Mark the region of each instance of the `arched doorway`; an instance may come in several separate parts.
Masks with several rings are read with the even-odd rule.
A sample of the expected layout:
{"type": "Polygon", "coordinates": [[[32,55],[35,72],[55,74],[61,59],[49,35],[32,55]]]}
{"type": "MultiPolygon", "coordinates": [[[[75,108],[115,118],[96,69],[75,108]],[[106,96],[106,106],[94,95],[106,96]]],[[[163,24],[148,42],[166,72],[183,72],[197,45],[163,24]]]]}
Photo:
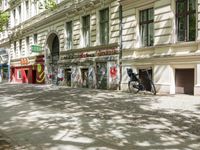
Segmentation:
{"type": "Polygon", "coordinates": [[[50,34],[47,40],[47,45],[48,49],[46,53],[46,56],[48,60],[47,63],[47,67],[46,65],[48,72],[49,75],[50,73],[50,79],[52,83],[56,83],[58,71],[58,64],[59,58],[60,46],[59,39],[56,33],[51,33],[53,34],[50,34]]]}
{"type": "Polygon", "coordinates": [[[53,64],[57,64],[57,63],[59,59],[59,40],[57,36],[55,36],[52,43],[52,47],[51,51],[52,61],[53,64]]]}

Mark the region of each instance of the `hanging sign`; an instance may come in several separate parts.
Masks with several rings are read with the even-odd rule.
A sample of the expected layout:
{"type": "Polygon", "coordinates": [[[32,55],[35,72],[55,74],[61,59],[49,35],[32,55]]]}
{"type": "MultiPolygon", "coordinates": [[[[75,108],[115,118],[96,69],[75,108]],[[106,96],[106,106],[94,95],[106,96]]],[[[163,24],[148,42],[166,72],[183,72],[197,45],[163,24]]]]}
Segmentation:
{"type": "Polygon", "coordinates": [[[33,52],[40,53],[42,51],[42,47],[38,45],[31,45],[31,51],[33,52]]]}

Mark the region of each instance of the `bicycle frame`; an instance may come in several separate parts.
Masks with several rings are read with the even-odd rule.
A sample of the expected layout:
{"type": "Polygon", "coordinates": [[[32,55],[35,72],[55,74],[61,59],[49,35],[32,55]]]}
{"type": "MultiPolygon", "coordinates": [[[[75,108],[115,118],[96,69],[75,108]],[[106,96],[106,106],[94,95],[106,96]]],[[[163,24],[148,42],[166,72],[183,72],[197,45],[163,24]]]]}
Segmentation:
{"type": "MultiPolygon", "coordinates": [[[[144,86],[144,82],[143,84],[141,80],[139,77],[136,77],[140,75],[138,74],[136,74],[132,72],[132,69],[127,69],[127,72],[130,78],[130,80],[128,84],[129,88],[129,92],[131,88],[133,88],[137,89],[135,93],[139,92],[140,91],[145,91],[146,89],[145,84],[144,86]]],[[[150,75],[148,70],[150,69],[143,69],[140,71],[144,72],[145,71],[147,76],[147,80],[149,83],[150,85],[150,89],[151,87],[150,92],[151,92],[155,95],[156,93],[155,86],[151,78],[151,75],[150,75]]]]}

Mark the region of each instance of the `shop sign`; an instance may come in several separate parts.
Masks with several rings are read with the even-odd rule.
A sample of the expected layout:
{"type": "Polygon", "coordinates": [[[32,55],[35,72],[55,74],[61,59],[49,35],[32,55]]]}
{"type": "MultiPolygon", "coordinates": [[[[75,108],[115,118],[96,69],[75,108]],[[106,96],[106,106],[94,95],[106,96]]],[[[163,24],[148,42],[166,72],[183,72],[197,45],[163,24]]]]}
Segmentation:
{"type": "Polygon", "coordinates": [[[70,54],[60,58],[62,59],[60,60],[71,59],[86,58],[91,57],[103,56],[112,55],[118,54],[118,51],[115,49],[110,49],[106,50],[98,50],[95,52],[91,53],[85,52],[78,54],[70,54]]]}
{"type": "Polygon", "coordinates": [[[38,45],[31,45],[31,51],[33,52],[40,53],[42,51],[42,47],[38,45]]]}
{"type": "Polygon", "coordinates": [[[21,66],[22,65],[26,65],[30,63],[28,58],[21,58],[20,61],[21,66]]]}
{"type": "Polygon", "coordinates": [[[109,50],[100,50],[96,51],[96,55],[99,56],[112,55],[116,54],[119,52],[115,49],[111,49],[109,50]]]}

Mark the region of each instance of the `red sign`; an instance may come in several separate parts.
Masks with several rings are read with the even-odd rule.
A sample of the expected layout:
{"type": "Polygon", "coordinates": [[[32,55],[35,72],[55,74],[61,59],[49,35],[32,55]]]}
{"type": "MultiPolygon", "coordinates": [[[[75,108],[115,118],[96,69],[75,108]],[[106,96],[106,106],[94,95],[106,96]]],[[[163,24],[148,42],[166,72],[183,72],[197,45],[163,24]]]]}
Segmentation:
{"type": "Polygon", "coordinates": [[[28,58],[21,58],[20,62],[22,66],[23,65],[26,65],[30,63],[28,58]]]}

